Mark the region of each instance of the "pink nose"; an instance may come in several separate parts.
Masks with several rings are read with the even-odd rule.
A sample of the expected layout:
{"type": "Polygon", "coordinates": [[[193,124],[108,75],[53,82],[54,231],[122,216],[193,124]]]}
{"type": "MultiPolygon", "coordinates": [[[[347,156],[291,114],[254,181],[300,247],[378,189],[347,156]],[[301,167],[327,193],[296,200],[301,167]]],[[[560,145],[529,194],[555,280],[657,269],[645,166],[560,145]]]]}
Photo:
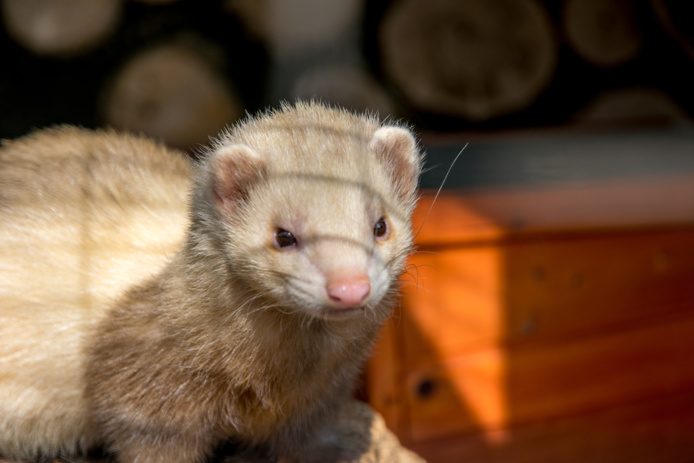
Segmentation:
{"type": "Polygon", "coordinates": [[[357,279],[343,279],[328,282],[327,288],[327,293],[333,305],[339,308],[352,308],[360,306],[366,299],[370,292],[370,282],[362,277],[357,279]]]}

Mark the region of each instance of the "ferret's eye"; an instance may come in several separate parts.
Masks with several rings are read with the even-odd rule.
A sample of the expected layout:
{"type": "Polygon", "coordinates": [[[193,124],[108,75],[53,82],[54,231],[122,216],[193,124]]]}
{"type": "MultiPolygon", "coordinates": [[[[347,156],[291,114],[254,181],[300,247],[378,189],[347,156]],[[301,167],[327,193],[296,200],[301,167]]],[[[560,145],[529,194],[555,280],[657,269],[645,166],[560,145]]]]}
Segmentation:
{"type": "Polygon", "coordinates": [[[373,232],[375,237],[378,238],[385,238],[388,234],[388,228],[387,223],[384,217],[381,217],[376,223],[374,226],[373,232]]]}
{"type": "Polygon", "coordinates": [[[281,228],[278,228],[275,233],[274,238],[274,242],[275,246],[279,249],[285,249],[297,245],[297,241],[293,234],[290,232],[281,228]]]}

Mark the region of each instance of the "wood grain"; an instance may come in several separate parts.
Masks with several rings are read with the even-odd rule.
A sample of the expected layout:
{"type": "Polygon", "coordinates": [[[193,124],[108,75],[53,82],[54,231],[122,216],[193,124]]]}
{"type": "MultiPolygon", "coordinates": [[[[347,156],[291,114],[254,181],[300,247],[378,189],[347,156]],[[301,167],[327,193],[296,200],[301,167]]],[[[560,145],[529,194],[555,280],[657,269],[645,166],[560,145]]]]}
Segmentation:
{"type": "Polygon", "coordinates": [[[566,0],[563,4],[563,27],[567,41],[579,56],[596,66],[613,67],[623,64],[635,58],[640,50],[644,41],[643,36],[633,3],[628,0],[566,0]]]}
{"type": "Polygon", "coordinates": [[[694,370],[691,365],[694,348],[694,317],[676,317],[669,321],[628,331],[618,331],[602,335],[528,344],[511,349],[492,348],[453,358],[445,358],[436,363],[413,365],[407,370],[407,397],[411,420],[411,438],[414,443],[456,434],[468,434],[481,429],[490,430],[577,414],[694,390],[694,370]],[[424,379],[436,384],[434,393],[423,397],[416,392],[424,379]],[[487,413],[479,417],[469,403],[470,399],[483,400],[483,404],[476,405],[487,413]]]}
{"type": "Polygon", "coordinates": [[[446,192],[430,211],[433,195],[425,195],[415,215],[418,248],[403,279],[403,301],[397,322],[389,326],[369,371],[370,399],[377,410],[385,406],[388,426],[430,462],[469,461],[519,462],[544,461],[691,461],[694,456],[694,371],[691,367],[694,335],[694,177],[685,174],[510,190],[446,192]]]}
{"type": "Polygon", "coordinates": [[[457,355],[468,350],[549,337],[553,338],[644,323],[666,314],[686,310],[694,304],[694,230],[687,228],[679,230],[653,230],[640,233],[630,233],[575,236],[561,239],[549,236],[471,246],[452,246],[443,250],[430,251],[425,247],[411,258],[411,277],[403,288],[404,298],[400,331],[408,342],[404,343],[404,353],[409,357],[431,353],[430,339],[436,339],[436,355],[457,355]]]}
{"type": "Polygon", "coordinates": [[[466,435],[447,440],[439,440],[412,447],[430,463],[439,463],[483,461],[489,463],[517,463],[560,462],[564,463],[607,462],[650,463],[656,462],[687,463],[694,461],[694,394],[690,393],[672,396],[595,411],[588,413],[528,424],[512,428],[503,436],[466,435]]]}
{"type": "Polygon", "coordinates": [[[465,2],[453,2],[442,0],[405,0],[391,3],[379,32],[379,43],[385,74],[402,92],[411,105],[430,112],[461,116],[471,120],[482,121],[528,107],[550,83],[557,61],[557,47],[551,23],[542,4],[534,0],[469,0],[465,2]]]}

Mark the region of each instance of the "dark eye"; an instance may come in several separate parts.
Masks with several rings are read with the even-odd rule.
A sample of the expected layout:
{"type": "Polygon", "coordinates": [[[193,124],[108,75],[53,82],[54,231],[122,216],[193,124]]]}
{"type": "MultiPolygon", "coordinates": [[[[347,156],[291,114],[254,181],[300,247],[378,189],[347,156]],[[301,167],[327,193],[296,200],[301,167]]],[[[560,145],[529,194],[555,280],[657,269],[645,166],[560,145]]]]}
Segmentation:
{"type": "Polygon", "coordinates": [[[284,229],[278,228],[274,236],[275,245],[278,249],[282,249],[294,246],[297,244],[297,240],[292,233],[284,229]]]}
{"type": "Polygon", "coordinates": [[[378,238],[381,238],[387,235],[388,231],[388,227],[385,218],[381,217],[376,223],[374,226],[373,233],[374,231],[374,236],[378,238]]]}

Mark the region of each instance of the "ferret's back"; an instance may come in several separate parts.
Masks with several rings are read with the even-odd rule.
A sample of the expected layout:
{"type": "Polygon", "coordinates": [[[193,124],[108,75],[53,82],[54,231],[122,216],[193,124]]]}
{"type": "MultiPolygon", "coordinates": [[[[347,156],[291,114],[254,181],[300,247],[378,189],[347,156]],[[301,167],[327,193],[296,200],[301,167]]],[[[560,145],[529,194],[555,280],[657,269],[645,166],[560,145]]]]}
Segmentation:
{"type": "Polygon", "coordinates": [[[186,207],[190,183],[190,164],[182,154],[170,151],[150,141],[108,132],[94,132],[66,127],[36,133],[16,141],[5,142],[0,150],[0,340],[0,452],[32,456],[38,444],[45,450],[69,441],[73,447],[79,445],[78,436],[88,435],[89,423],[82,401],[84,364],[83,345],[92,328],[119,295],[130,286],[156,274],[176,250],[184,236],[188,220],[186,207]],[[46,434],[43,430],[50,430],[43,443],[35,440],[46,434]]]}

